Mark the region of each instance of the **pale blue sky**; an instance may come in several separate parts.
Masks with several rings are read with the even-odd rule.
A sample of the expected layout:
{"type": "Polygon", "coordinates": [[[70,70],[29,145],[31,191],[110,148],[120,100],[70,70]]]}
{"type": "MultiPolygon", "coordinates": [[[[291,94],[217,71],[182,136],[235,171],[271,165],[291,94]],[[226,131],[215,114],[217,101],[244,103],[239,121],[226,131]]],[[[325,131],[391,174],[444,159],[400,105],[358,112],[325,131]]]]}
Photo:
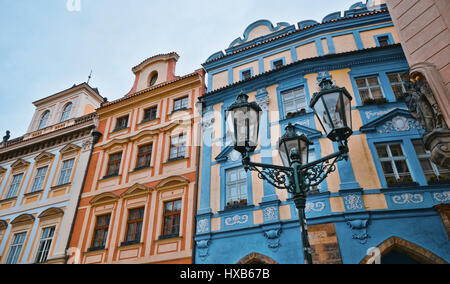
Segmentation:
{"type": "Polygon", "coordinates": [[[12,137],[24,135],[34,112],[32,102],[86,81],[91,68],[94,72],[90,85],[99,89],[101,94],[111,101],[119,98],[126,94],[131,88],[134,78],[131,68],[147,58],[160,53],[177,52],[180,56],[177,66],[176,75],[183,75],[193,72],[212,54],[228,47],[233,40],[243,36],[243,32],[249,24],[261,19],[267,19],[273,23],[284,22],[295,24],[303,20],[313,19],[320,22],[329,13],[346,10],[358,0],[276,0],[230,0],[226,1],[210,0],[81,0],[81,12],[69,12],[66,7],[67,0],[0,0],[0,141],[6,130],[11,130],[12,137]]]}

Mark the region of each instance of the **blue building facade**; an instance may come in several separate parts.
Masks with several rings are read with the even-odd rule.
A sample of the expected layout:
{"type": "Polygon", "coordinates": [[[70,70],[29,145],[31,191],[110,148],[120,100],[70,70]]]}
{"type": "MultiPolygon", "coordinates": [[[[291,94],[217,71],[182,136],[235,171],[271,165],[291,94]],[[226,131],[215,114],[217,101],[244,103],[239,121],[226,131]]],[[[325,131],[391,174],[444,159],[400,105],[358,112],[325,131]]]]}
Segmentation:
{"type": "Polygon", "coordinates": [[[318,263],[447,263],[450,259],[448,216],[450,197],[450,172],[432,164],[421,140],[423,127],[411,116],[403,99],[406,90],[403,82],[408,77],[409,67],[401,47],[386,5],[374,5],[372,1],[352,5],[348,10],[327,15],[321,23],[309,20],[292,25],[285,23],[272,24],[269,20],[260,20],[247,27],[242,38],[235,39],[226,50],[213,54],[203,65],[208,75],[208,91],[201,99],[203,106],[203,134],[195,241],[195,264],[267,263],[304,263],[297,210],[289,193],[275,188],[252,172],[243,170],[241,155],[232,149],[226,118],[226,111],[242,90],[263,109],[260,126],[260,143],[252,157],[252,161],[282,165],[277,150],[278,138],[282,136],[287,125],[292,122],[298,133],[305,133],[313,143],[310,149],[310,160],[318,159],[338,150],[337,145],[326,138],[309,105],[313,94],[319,91],[318,82],[324,77],[330,78],[337,86],[346,88],[352,96],[353,134],[349,141],[350,160],[338,162],[336,171],[309,194],[306,209],[309,238],[313,249],[313,262],[318,263]]]}

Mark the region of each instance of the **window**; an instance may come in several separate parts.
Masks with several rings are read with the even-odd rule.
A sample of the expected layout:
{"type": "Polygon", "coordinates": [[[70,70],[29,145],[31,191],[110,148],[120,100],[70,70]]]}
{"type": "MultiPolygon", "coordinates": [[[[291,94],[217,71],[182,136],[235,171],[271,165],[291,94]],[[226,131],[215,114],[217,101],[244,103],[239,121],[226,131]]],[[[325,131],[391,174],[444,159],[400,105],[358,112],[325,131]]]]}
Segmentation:
{"type": "Polygon", "coordinates": [[[153,86],[153,84],[154,86],[158,78],[158,74],[157,72],[153,72],[150,76],[149,85],[149,87],[153,86]]]}
{"type": "Polygon", "coordinates": [[[38,168],[31,190],[31,192],[34,192],[42,190],[43,184],[47,173],[48,167],[38,168]]]}
{"type": "Polygon", "coordinates": [[[412,183],[413,181],[407,162],[406,157],[403,152],[401,144],[397,143],[393,143],[389,144],[380,145],[376,146],[377,151],[383,170],[386,181],[389,186],[394,186],[400,184],[405,184],[412,183]]]}
{"type": "Polygon", "coordinates": [[[300,112],[302,113],[306,113],[307,104],[305,91],[304,87],[300,87],[302,88],[299,88],[287,91],[281,93],[284,111],[285,115],[287,118],[291,116],[300,112]]]}
{"type": "Polygon", "coordinates": [[[139,147],[137,160],[137,164],[136,168],[138,169],[150,167],[151,163],[152,152],[153,144],[150,144],[145,146],[139,147]]]}
{"type": "Polygon", "coordinates": [[[72,103],[68,103],[64,108],[61,116],[60,122],[61,122],[65,121],[69,119],[72,108],[72,103]]]}
{"type": "Polygon", "coordinates": [[[58,183],[58,185],[62,185],[66,184],[70,182],[70,180],[75,159],[71,159],[69,160],[63,161],[63,162],[59,178],[58,183]]]}
{"type": "Polygon", "coordinates": [[[414,140],[413,143],[416,153],[425,176],[428,183],[431,184],[435,183],[446,182],[446,183],[450,182],[450,170],[441,168],[433,163],[431,160],[431,156],[430,152],[426,150],[424,145],[421,140],[414,140]]]}
{"type": "Polygon", "coordinates": [[[250,79],[252,75],[251,70],[246,70],[242,72],[241,75],[241,80],[245,80],[250,79]]]}
{"type": "Polygon", "coordinates": [[[380,47],[388,46],[389,44],[389,36],[385,35],[387,36],[381,36],[377,37],[378,45],[380,47]]]}
{"type": "Polygon", "coordinates": [[[240,205],[247,205],[248,198],[247,187],[247,174],[244,168],[240,167],[241,168],[226,170],[226,203],[227,207],[237,207],[240,205]]]}
{"type": "Polygon", "coordinates": [[[49,253],[53,238],[55,230],[55,226],[50,228],[45,228],[42,232],[41,239],[39,245],[37,254],[35,262],[38,263],[43,263],[47,261],[47,258],[49,253]]]}
{"type": "Polygon", "coordinates": [[[402,72],[400,73],[393,73],[387,74],[391,87],[397,100],[402,99],[405,92],[406,94],[406,89],[403,83],[409,81],[409,73],[407,72],[402,72]]]}
{"type": "Polygon", "coordinates": [[[360,78],[356,79],[356,82],[359,94],[363,103],[366,103],[371,100],[383,99],[384,98],[379,81],[378,76],[374,76],[370,77],[360,78]]]}
{"type": "Polygon", "coordinates": [[[119,131],[127,128],[128,126],[128,118],[130,117],[126,116],[124,117],[118,118],[116,123],[116,127],[114,131],[119,131]]]}
{"type": "Polygon", "coordinates": [[[17,196],[18,191],[21,184],[22,178],[23,178],[23,174],[17,174],[19,175],[14,175],[11,183],[7,194],[6,199],[9,199],[17,196]]]}
{"type": "Polygon", "coordinates": [[[119,153],[110,155],[108,164],[107,169],[107,177],[116,176],[119,174],[121,161],[122,156],[122,152],[119,153]]]}
{"type": "Polygon", "coordinates": [[[19,233],[14,235],[13,243],[12,243],[9,254],[7,259],[6,264],[17,264],[18,261],[20,256],[23,245],[25,241],[26,235],[26,233],[19,233]]]}
{"type": "Polygon", "coordinates": [[[152,107],[154,108],[151,108],[144,110],[144,115],[143,122],[145,122],[153,120],[157,118],[157,107],[152,107]]]}
{"type": "Polygon", "coordinates": [[[186,137],[182,134],[178,135],[180,136],[175,136],[171,137],[170,155],[169,160],[185,158],[185,157],[186,137]]]}
{"type": "Polygon", "coordinates": [[[127,224],[126,243],[139,243],[140,241],[142,229],[143,220],[144,216],[144,208],[139,208],[137,209],[129,210],[129,212],[127,224]]]}
{"type": "Polygon", "coordinates": [[[173,201],[164,203],[164,216],[163,235],[164,237],[168,237],[179,236],[180,224],[181,211],[182,201],[180,200],[175,200],[177,201],[173,201]]]}
{"type": "Polygon", "coordinates": [[[279,60],[277,60],[273,62],[273,69],[278,69],[284,66],[283,60],[281,59],[279,60]]]}
{"type": "Polygon", "coordinates": [[[43,115],[42,115],[39,123],[38,130],[40,130],[46,127],[50,114],[50,111],[46,110],[48,111],[45,111],[43,115]]]}
{"type": "Polygon", "coordinates": [[[103,249],[105,248],[108,234],[110,219],[111,215],[109,213],[108,215],[98,216],[96,222],[96,224],[94,230],[94,236],[92,244],[91,250],[103,249]]]}
{"type": "Polygon", "coordinates": [[[189,97],[183,97],[185,98],[178,99],[174,101],[174,111],[177,111],[187,109],[189,105],[188,98],[189,97]]]}

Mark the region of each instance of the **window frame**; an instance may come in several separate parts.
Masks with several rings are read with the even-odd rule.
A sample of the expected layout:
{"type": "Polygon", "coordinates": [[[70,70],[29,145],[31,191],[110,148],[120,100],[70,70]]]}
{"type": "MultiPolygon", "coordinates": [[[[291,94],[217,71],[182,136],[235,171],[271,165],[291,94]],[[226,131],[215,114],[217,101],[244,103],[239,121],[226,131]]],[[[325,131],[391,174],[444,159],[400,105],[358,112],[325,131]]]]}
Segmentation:
{"type": "Polygon", "coordinates": [[[71,102],[68,103],[64,105],[66,106],[63,107],[60,119],[60,123],[66,121],[70,119],[70,115],[72,111],[73,105],[73,103],[71,102]],[[67,108],[69,107],[70,107],[68,111],[67,108]]]}
{"type": "Polygon", "coordinates": [[[358,95],[362,105],[366,104],[368,100],[380,100],[385,99],[387,102],[387,97],[383,89],[383,85],[380,76],[381,75],[377,73],[372,75],[367,75],[355,77],[354,76],[355,86],[358,92],[358,95]],[[372,88],[379,88],[381,92],[382,97],[378,98],[374,98],[374,97],[372,93],[372,88]],[[374,86],[369,85],[369,83],[368,79],[374,77],[378,80],[378,85],[372,85],[374,86]],[[365,99],[362,98],[361,91],[363,89],[368,91],[369,93],[369,97],[365,99]],[[367,86],[363,87],[358,87],[358,80],[361,80],[364,79],[367,86]]]}
{"type": "Polygon", "coordinates": [[[47,262],[48,258],[55,235],[56,230],[56,226],[51,226],[43,228],[42,227],[41,233],[41,237],[38,244],[37,249],[35,260],[35,263],[43,263],[47,262]],[[53,229],[52,235],[48,237],[44,238],[43,237],[44,234],[46,229],[53,229]],[[46,250],[45,247],[41,252],[41,244],[44,242],[46,246],[46,250]],[[44,260],[41,254],[42,253],[46,254],[45,255],[44,260]]]}
{"type": "Polygon", "coordinates": [[[157,119],[158,117],[158,106],[152,106],[154,107],[149,107],[144,109],[143,112],[143,118],[141,123],[152,121],[157,119]],[[154,117],[152,116],[153,112],[151,112],[149,117],[147,119],[146,115],[147,111],[153,111],[154,109],[154,117]]]}
{"type": "Polygon", "coordinates": [[[153,142],[150,143],[137,146],[137,150],[136,165],[135,170],[150,168],[152,164],[153,148],[153,142]],[[149,156],[148,163],[149,164],[141,165],[139,163],[140,157],[146,157],[149,156]],[[141,153],[141,149],[146,147],[149,147],[150,149],[149,151],[141,153]]]}
{"type": "Polygon", "coordinates": [[[105,177],[104,178],[119,176],[120,172],[121,165],[123,157],[123,151],[118,152],[112,153],[108,155],[108,161],[107,161],[105,177]],[[110,170],[112,165],[118,165],[116,170],[114,173],[110,173],[110,170]],[[119,156],[120,154],[120,159],[114,160],[112,160],[112,157],[119,156]]]}
{"type": "Polygon", "coordinates": [[[179,199],[169,200],[164,201],[162,205],[163,206],[162,223],[160,239],[165,239],[170,238],[179,237],[181,233],[181,227],[183,207],[183,200],[184,199],[180,198],[179,199]],[[176,208],[174,206],[176,202],[180,202],[180,210],[176,211],[166,212],[166,204],[171,203],[172,203],[172,208],[176,208]],[[178,216],[179,217],[178,222],[178,233],[174,233],[173,227],[174,229],[174,216],[178,216]],[[170,217],[170,231],[167,235],[166,233],[166,217],[170,217]]]}
{"type": "Polygon", "coordinates": [[[405,148],[404,141],[388,141],[384,142],[374,143],[374,148],[377,159],[380,166],[380,171],[387,187],[389,188],[393,188],[407,184],[415,185],[419,183],[413,173],[414,167],[412,167],[411,162],[408,158],[407,153],[408,153],[405,148]],[[394,177],[398,182],[400,179],[400,175],[399,175],[395,161],[404,161],[408,169],[409,175],[411,179],[411,182],[405,182],[389,183],[386,177],[383,166],[382,162],[391,162],[394,177]],[[390,145],[399,145],[402,151],[403,156],[392,156],[392,151],[391,153],[390,145]],[[378,150],[378,146],[390,146],[386,148],[388,157],[380,157],[378,150]]]}
{"type": "Polygon", "coordinates": [[[117,118],[115,123],[115,127],[113,131],[113,132],[117,132],[128,128],[129,120],[129,115],[125,115],[117,118]],[[125,120],[127,122],[125,123],[121,123],[121,120],[125,120]],[[123,124],[125,125],[122,125],[123,124]]]}
{"type": "Polygon", "coordinates": [[[169,152],[168,161],[172,161],[176,160],[185,159],[187,156],[186,149],[187,151],[187,134],[185,133],[178,133],[180,134],[170,136],[169,152]],[[176,154],[177,153],[175,157],[172,156],[172,150],[175,146],[176,150],[176,154]],[[178,143],[177,144],[173,144],[174,137],[178,139],[178,143]],[[180,143],[180,142],[181,137],[182,138],[184,139],[184,144],[180,143]],[[180,149],[182,149],[183,147],[183,151],[181,152],[180,149]],[[180,153],[183,153],[181,157],[180,153]]]}
{"type": "Polygon", "coordinates": [[[402,89],[403,93],[406,93],[406,88],[404,82],[403,80],[402,82],[401,74],[405,74],[405,73],[409,74],[409,71],[397,71],[393,72],[386,72],[386,76],[388,80],[389,84],[389,85],[396,100],[398,101],[402,99],[402,97],[397,97],[397,95],[395,93],[393,86],[397,86],[400,85],[402,89]],[[399,81],[397,82],[391,82],[390,75],[395,75],[393,74],[397,75],[397,79],[399,79],[399,81]]]}
{"type": "Polygon", "coordinates": [[[49,117],[50,119],[50,114],[51,114],[50,110],[45,110],[40,117],[37,130],[41,130],[46,128],[48,123],[49,117]]]}
{"type": "Polygon", "coordinates": [[[122,246],[132,244],[136,244],[141,242],[145,215],[145,206],[141,206],[143,207],[129,208],[128,210],[128,214],[126,223],[126,227],[124,241],[121,245],[122,246]],[[131,213],[132,211],[136,211],[138,210],[142,210],[142,217],[130,220],[131,213]],[[133,233],[134,237],[134,239],[129,241],[128,236],[129,236],[130,224],[136,224],[135,228],[133,233]],[[137,227],[137,223],[141,223],[141,226],[139,232],[137,232],[138,225],[137,227]]]}
{"type": "Polygon", "coordinates": [[[61,166],[57,182],[57,186],[59,186],[71,183],[73,172],[75,165],[76,158],[74,157],[70,158],[68,158],[64,160],[61,161],[61,166]],[[64,168],[64,164],[71,161],[72,161],[72,166],[71,164],[70,171],[69,173],[68,171],[69,168],[64,168]],[[68,172],[69,174],[67,175],[68,172]]]}
{"type": "Polygon", "coordinates": [[[18,195],[20,191],[23,181],[25,174],[24,172],[19,172],[15,174],[12,174],[11,182],[9,183],[7,193],[6,191],[5,199],[7,199],[16,198],[18,195]],[[13,185],[13,184],[18,186],[17,187],[15,190],[14,195],[13,197],[11,190],[13,185]],[[18,177],[16,176],[21,176],[20,180],[18,182],[14,183],[15,177],[18,177]]]}
{"type": "Polygon", "coordinates": [[[173,100],[173,113],[175,112],[182,111],[188,109],[189,109],[189,95],[187,95],[173,100]],[[176,106],[177,102],[180,102],[180,106],[177,108],[176,106]]]}
{"type": "Polygon", "coordinates": [[[413,146],[413,148],[419,162],[419,166],[423,173],[426,181],[428,185],[438,184],[443,183],[447,184],[450,183],[450,180],[444,179],[442,183],[441,179],[441,173],[446,173],[450,174],[450,170],[447,170],[441,171],[436,164],[433,163],[431,159],[431,155],[430,151],[426,150],[422,140],[420,139],[411,139],[411,142],[413,146]],[[424,170],[424,169],[421,162],[422,159],[427,159],[432,169],[434,176],[434,177],[438,180],[434,182],[427,179],[427,174],[429,174],[429,172],[424,170]],[[420,142],[425,152],[425,154],[419,154],[416,148],[416,142],[420,142]]]}
{"type": "Polygon", "coordinates": [[[229,168],[224,170],[225,176],[225,183],[224,181],[225,187],[225,205],[224,210],[228,210],[232,209],[245,207],[249,205],[250,199],[249,192],[248,179],[248,175],[245,171],[244,167],[240,166],[241,167],[235,167],[229,168]],[[230,189],[233,186],[239,186],[239,192],[237,201],[231,200],[230,189]],[[238,175],[238,179],[230,184],[229,176],[232,172],[236,172],[238,175]],[[246,191],[245,195],[242,194],[241,188],[244,184],[246,191]],[[243,170],[245,174],[245,178],[239,178],[243,170]],[[245,196],[245,199],[241,198],[245,196]]]}
{"type": "Polygon", "coordinates": [[[284,118],[282,119],[289,119],[288,115],[290,114],[295,117],[296,116],[300,114],[304,114],[308,113],[308,104],[307,91],[305,85],[301,85],[294,88],[290,88],[285,90],[280,91],[281,104],[283,109],[283,114],[284,118]],[[286,108],[286,103],[285,96],[288,94],[294,94],[293,103],[297,101],[300,98],[295,95],[297,90],[302,90],[302,93],[304,101],[304,107],[299,110],[296,104],[296,111],[294,112],[288,112],[286,108]]]}
{"type": "Polygon", "coordinates": [[[18,231],[20,232],[15,232],[13,233],[13,237],[9,246],[7,257],[5,259],[5,264],[18,264],[18,262],[22,253],[22,251],[27,240],[28,231],[18,231]],[[14,258],[16,258],[14,262],[10,262],[10,258],[13,256],[11,255],[13,248],[20,245],[21,246],[19,251],[17,253],[16,251],[13,253],[18,255],[14,258]],[[24,235],[22,242],[23,243],[18,244],[14,244],[15,240],[18,235],[24,235]]]}
{"type": "Polygon", "coordinates": [[[31,193],[37,192],[43,190],[44,185],[48,172],[49,167],[50,166],[46,165],[36,169],[36,173],[33,179],[33,182],[31,187],[30,192],[31,193]],[[45,173],[43,175],[39,176],[39,171],[43,169],[45,169],[45,173]],[[36,184],[37,178],[39,178],[39,184],[40,184],[39,188],[35,188],[36,184]]]}
{"type": "Polygon", "coordinates": [[[111,224],[111,221],[112,213],[108,213],[104,214],[95,216],[95,222],[93,230],[92,237],[91,245],[89,249],[89,251],[93,251],[105,249],[107,244],[108,238],[110,236],[109,232],[109,228],[111,224]],[[99,241],[96,241],[96,236],[97,231],[103,231],[103,234],[101,239],[100,240],[102,241],[100,246],[95,246],[96,243],[99,243],[99,241]],[[107,217],[107,220],[105,225],[98,225],[100,217],[101,218],[105,218],[103,217],[107,217]],[[105,231],[106,228],[106,233],[105,231]]]}

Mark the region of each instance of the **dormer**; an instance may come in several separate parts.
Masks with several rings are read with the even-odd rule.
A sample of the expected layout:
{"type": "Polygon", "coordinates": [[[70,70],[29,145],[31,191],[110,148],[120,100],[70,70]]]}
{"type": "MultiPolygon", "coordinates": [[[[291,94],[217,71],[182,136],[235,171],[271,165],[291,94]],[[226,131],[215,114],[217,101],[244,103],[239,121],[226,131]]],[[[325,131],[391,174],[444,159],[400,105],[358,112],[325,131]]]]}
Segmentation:
{"type": "Polygon", "coordinates": [[[179,56],[177,53],[172,52],[172,53],[156,55],[145,60],[138,65],[132,68],[132,70],[135,75],[135,81],[131,91],[125,96],[131,95],[135,93],[164,83],[176,79],[175,73],[175,69],[179,56]]]}
{"type": "Polygon", "coordinates": [[[36,108],[35,113],[28,129],[28,133],[30,133],[42,130],[52,126],[66,122],[72,119],[84,116],[94,112],[98,108],[104,100],[97,89],[90,86],[86,83],[84,83],[77,85],[73,85],[72,87],[60,92],[34,102],[33,103],[36,108]]]}

